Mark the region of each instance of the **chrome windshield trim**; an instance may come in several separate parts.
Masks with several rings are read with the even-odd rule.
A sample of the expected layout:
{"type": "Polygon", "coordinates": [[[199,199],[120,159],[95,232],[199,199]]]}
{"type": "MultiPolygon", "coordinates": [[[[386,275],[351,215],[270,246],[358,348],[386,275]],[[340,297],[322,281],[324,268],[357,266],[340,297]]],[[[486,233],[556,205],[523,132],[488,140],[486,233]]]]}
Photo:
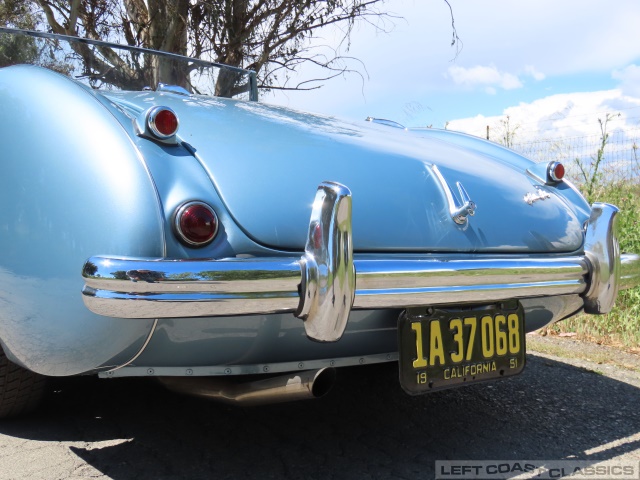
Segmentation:
{"type": "Polygon", "coordinates": [[[38,31],[5,27],[0,27],[0,33],[21,34],[41,38],[54,39],[52,40],[61,39],[69,41],[78,42],[100,47],[107,47],[136,52],[141,53],[149,52],[155,55],[173,59],[189,61],[195,65],[207,67],[212,66],[248,75],[255,74],[252,70],[248,70],[221,63],[203,60],[169,52],[128,45],[81,37],[61,34],[38,31]]]}
{"type": "Polygon", "coordinates": [[[4,27],[0,27],[0,33],[12,34],[14,35],[18,34],[41,38],[57,40],[65,40],[69,42],[77,42],[98,47],[106,47],[114,49],[140,53],[149,53],[158,56],[181,61],[187,61],[195,66],[208,67],[214,67],[234,72],[241,73],[248,76],[250,87],[250,101],[258,101],[257,76],[255,71],[216,62],[209,61],[158,50],[148,49],[141,47],[120,44],[99,40],[61,34],[55,34],[46,32],[4,27]]]}

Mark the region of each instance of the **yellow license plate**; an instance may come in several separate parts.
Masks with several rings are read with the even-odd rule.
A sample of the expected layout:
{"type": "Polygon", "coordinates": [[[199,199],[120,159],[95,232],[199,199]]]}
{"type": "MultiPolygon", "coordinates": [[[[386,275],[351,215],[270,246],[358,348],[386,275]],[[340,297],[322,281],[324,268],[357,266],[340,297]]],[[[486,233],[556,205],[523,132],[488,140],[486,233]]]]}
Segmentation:
{"type": "Polygon", "coordinates": [[[402,388],[409,394],[417,394],[515,375],[523,370],[525,363],[525,346],[524,313],[521,304],[479,307],[472,309],[446,310],[420,308],[408,309],[399,317],[399,375],[402,388]]]}

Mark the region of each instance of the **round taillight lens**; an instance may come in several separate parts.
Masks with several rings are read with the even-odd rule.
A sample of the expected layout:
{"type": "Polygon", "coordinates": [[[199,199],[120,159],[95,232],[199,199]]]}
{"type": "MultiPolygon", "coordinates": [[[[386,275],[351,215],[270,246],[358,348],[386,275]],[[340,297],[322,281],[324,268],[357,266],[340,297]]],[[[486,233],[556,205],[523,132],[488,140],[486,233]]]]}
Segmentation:
{"type": "Polygon", "coordinates": [[[211,242],[216,236],[218,229],[218,220],[217,216],[211,207],[201,202],[191,202],[181,206],[176,213],[175,222],[175,228],[180,240],[192,246],[203,246],[211,242]]]}
{"type": "Polygon", "coordinates": [[[147,115],[147,125],[151,133],[158,138],[165,139],[172,137],[177,133],[179,125],[178,119],[174,111],[167,107],[153,107],[147,115]]]}
{"type": "Polygon", "coordinates": [[[563,178],[565,174],[565,169],[562,163],[558,162],[550,162],[548,168],[548,179],[553,182],[560,182],[563,178]]]}

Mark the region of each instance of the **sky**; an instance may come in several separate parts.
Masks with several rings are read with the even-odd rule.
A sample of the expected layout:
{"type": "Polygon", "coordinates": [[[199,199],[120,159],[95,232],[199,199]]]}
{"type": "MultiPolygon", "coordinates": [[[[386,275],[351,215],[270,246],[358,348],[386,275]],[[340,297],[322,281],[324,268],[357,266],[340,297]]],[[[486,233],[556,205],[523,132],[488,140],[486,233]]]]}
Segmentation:
{"type": "MultiPolygon", "coordinates": [[[[555,130],[558,126],[563,134],[579,135],[586,131],[598,132],[597,119],[609,113],[620,113],[611,124],[613,128],[638,128],[640,124],[640,0],[450,0],[458,36],[461,40],[461,51],[451,46],[451,18],[449,8],[443,0],[388,0],[381,8],[400,17],[385,25],[385,32],[362,23],[354,28],[348,53],[342,46],[342,53],[360,59],[365,66],[364,80],[356,74],[329,80],[322,89],[303,92],[280,92],[263,95],[261,101],[358,121],[369,116],[390,119],[407,126],[445,127],[481,135],[488,125],[494,126],[508,114],[523,136],[535,128],[555,130]]],[[[337,46],[337,35],[328,29],[317,42],[337,46]]],[[[312,68],[301,68],[293,82],[315,76],[312,68]]]]}

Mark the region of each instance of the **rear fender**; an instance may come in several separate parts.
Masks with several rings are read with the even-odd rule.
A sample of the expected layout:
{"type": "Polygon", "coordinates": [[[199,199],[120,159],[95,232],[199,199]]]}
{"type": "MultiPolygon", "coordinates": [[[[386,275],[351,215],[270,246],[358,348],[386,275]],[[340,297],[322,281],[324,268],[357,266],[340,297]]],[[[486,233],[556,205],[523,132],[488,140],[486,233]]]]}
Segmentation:
{"type": "Polygon", "coordinates": [[[81,270],[86,259],[97,252],[109,252],[115,255],[163,256],[165,252],[163,214],[154,183],[140,154],[123,126],[92,92],[59,74],[34,66],[14,66],[0,70],[0,139],[2,162],[0,178],[0,340],[10,360],[44,375],[68,375],[114,367],[125,363],[138,352],[149,336],[154,324],[153,320],[134,321],[103,317],[88,311],[83,304],[81,270]]]}

